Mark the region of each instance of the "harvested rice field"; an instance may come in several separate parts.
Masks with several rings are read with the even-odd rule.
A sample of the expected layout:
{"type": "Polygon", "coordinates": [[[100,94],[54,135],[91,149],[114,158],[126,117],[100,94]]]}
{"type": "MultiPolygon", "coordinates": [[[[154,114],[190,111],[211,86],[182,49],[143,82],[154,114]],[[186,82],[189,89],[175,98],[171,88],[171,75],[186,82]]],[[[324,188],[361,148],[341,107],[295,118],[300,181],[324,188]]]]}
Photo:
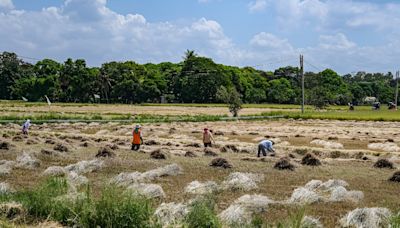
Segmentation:
{"type": "MultiPolygon", "coordinates": [[[[273,226],[301,211],[304,217],[301,224],[312,221],[313,227],[363,227],[379,227],[400,210],[400,182],[389,180],[400,167],[400,123],[392,122],[313,120],[288,120],[175,123],[142,124],[144,143],[138,151],[132,151],[130,145],[133,123],[48,123],[31,125],[29,136],[20,135],[20,125],[10,123],[0,126],[0,195],[34,188],[51,176],[65,176],[69,185],[68,194],[84,193],[87,185],[94,195],[99,195],[104,186],[115,185],[124,190],[130,190],[139,195],[152,199],[153,216],[163,227],[179,227],[193,200],[202,196],[211,194],[215,201],[215,211],[223,227],[253,227],[255,218],[273,226]],[[276,156],[256,157],[258,141],[269,138],[275,142],[276,156]],[[204,149],[202,142],[202,130],[205,126],[212,129],[216,143],[212,148],[204,149]],[[358,208],[369,208],[364,210],[352,211],[358,208]],[[277,163],[284,168],[276,169],[277,163]],[[359,221],[362,216],[368,219],[359,221]]],[[[7,223],[18,226],[35,225],[42,221],[29,220],[15,221],[6,219],[7,223]]],[[[149,112],[155,112],[152,108],[144,107],[149,112]]]]}

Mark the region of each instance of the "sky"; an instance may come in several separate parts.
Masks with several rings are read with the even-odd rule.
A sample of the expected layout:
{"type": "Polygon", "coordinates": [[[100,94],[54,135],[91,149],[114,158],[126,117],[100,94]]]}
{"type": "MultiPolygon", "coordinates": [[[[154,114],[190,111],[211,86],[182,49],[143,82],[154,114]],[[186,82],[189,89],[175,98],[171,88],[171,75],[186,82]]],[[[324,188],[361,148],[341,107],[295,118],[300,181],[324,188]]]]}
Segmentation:
{"type": "Polygon", "coordinates": [[[304,54],[305,70],[317,72],[329,68],[341,74],[354,73],[358,71],[377,72],[393,72],[400,69],[400,1],[378,0],[0,0],[0,52],[7,51],[16,53],[27,62],[47,58],[63,62],[68,58],[84,58],[89,66],[100,66],[104,62],[133,60],[139,63],[181,62],[186,50],[194,50],[198,55],[212,58],[215,62],[239,67],[250,66],[264,70],[272,70],[286,65],[299,66],[299,54],[304,54]]]}

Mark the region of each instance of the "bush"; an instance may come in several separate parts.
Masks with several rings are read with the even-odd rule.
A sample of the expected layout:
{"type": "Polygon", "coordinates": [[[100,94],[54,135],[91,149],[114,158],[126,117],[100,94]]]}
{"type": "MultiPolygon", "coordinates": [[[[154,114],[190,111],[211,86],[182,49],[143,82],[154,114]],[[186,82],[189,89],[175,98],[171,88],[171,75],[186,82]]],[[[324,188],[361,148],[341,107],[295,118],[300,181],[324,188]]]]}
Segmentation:
{"type": "Polygon", "coordinates": [[[79,224],[85,227],[151,227],[151,221],[150,219],[153,213],[149,200],[142,198],[135,197],[128,193],[124,193],[113,187],[108,187],[102,191],[101,197],[97,200],[91,201],[91,206],[85,208],[83,215],[81,217],[79,224]]]}
{"type": "Polygon", "coordinates": [[[63,195],[67,193],[68,189],[68,185],[66,180],[62,178],[50,178],[36,188],[32,190],[23,191],[10,196],[17,202],[20,202],[26,209],[29,215],[39,219],[45,219],[52,216],[54,213],[54,207],[56,206],[53,201],[54,198],[63,195]]]}
{"type": "Polygon", "coordinates": [[[206,198],[201,200],[198,200],[193,204],[191,209],[187,216],[186,215],[185,221],[188,226],[188,227],[195,228],[201,228],[205,227],[210,228],[218,228],[222,227],[220,222],[214,210],[215,204],[214,200],[209,197],[206,198]]]}
{"type": "Polygon", "coordinates": [[[13,201],[20,202],[26,209],[30,218],[34,221],[48,219],[60,222],[61,224],[73,227],[132,227],[153,227],[151,219],[153,212],[150,201],[143,198],[136,197],[113,186],[109,186],[102,191],[99,198],[92,198],[89,187],[85,193],[68,194],[68,185],[66,180],[62,178],[49,178],[45,183],[34,189],[0,197],[0,202],[13,201]]]}
{"type": "Polygon", "coordinates": [[[396,228],[400,228],[400,211],[395,215],[394,215],[390,218],[389,227],[396,228]]]}

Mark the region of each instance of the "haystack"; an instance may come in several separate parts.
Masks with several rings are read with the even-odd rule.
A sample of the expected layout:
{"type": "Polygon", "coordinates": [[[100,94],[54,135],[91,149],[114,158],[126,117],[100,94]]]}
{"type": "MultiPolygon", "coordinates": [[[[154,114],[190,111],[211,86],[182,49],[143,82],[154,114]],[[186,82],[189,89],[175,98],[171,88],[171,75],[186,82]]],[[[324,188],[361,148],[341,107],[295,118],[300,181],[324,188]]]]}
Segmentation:
{"type": "Polygon", "coordinates": [[[341,226],[343,227],[372,228],[389,227],[389,221],[391,214],[391,212],[386,208],[358,208],[354,210],[347,213],[347,215],[343,217],[340,221],[341,226]]]}
{"type": "Polygon", "coordinates": [[[44,176],[61,177],[66,175],[67,173],[67,172],[63,167],[59,166],[51,166],[47,168],[43,173],[44,176]]]}
{"type": "Polygon", "coordinates": [[[205,148],[204,151],[204,156],[210,156],[215,157],[219,155],[215,152],[215,151],[210,148],[205,148]]]}
{"type": "Polygon", "coordinates": [[[202,146],[198,143],[194,142],[192,143],[186,144],[185,147],[192,147],[199,148],[202,146]]]}
{"type": "Polygon", "coordinates": [[[3,194],[8,194],[14,192],[14,189],[10,186],[11,185],[5,182],[1,182],[0,185],[0,195],[3,194]]]}
{"type": "Polygon", "coordinates": [[[343,144],[336,142],[327,141],[318,139],[314,140],[309,143],[312,144],[316,145],[321,146],[327,149],[343,149],[343,144]]]}
{"type": "Polygon", "coordinates": [[[167,158],[165,154],[163,153],[162,153],[161,149],[156,149],[158,150],[155,150],[150,153],[150,157],[154,159],[165,159],[167,158]]]}
{"type": "Polygon", "coordinates": [[[148,141],[144,142],[144,144],[149,146],[156,145],[160,145],[160,143],[154,140],[146,140],[148,141]]]}
{"type": "Polygon", "coordinates": [[[223,152],[231,152],[238,153],[240,151],[235,145],[229,144],[231,145],[226,145],[221,148],[220,151],[223,152]]]}
{"type": "Polygon", "coordinates": [[[302,204],[311,204],[319,202],[337,202],[350,201],[356,203],[360,202],[364,197],[363,192],[359,191],[349,191],[345,188],[349,184],[342,180],[329,180],[325,182],[318,180],[312,180],[303,187],[300,187],[294,190],[291,197],[287,202],[289,203],[302,204]]]}
{"type": "Polygon", "coordinates": [[[389,161],[386,159],[379,159],[373,166],[373,167],[378,168],[385,168],[392,169],[394,168],[393,163],[389,161]]]}
{"type": "Polygon", "coordinates": [[[319,219],[312,217],[308,216],[304,216],[302,220],[301,219],[301,223],[300,227],[303,228],[323,228],[323,226],[321,222],[320,223],[319,219]]]}
{"type": "Polygon", "coordinates": [[[6,202],[8,203],[4,203],[0,204],[0,217],[5,218],[9,220],[14,221],[23,220],[26,214],[26,211],[22,204],[14,202],[6,202]]]}
{"type": "Polygon", "coordinates": [[[390,177],[389,181],[397,182],[400,182],[400,171],[396,171],[398,172],[395,172],[391,178],[390,177]]]}
{"type": "Polygon", "coordinates": [[[311,190],[304,187],[299,187],[294,190],[289,200],[288,199],[288,203],[297,204],[303,204],[301,205],[307,204],[311,204],[323,201],[323,198],[315,192],[311,190]]]}
{"type": "Polygon", "coordinates": [[[265,177],[261,174],[245,173],[238,172],[234,172],[229,175],[222,183],[222,188],[225,190],[233,190],[231,191],[239,190],[248,191],[253,190],[258,188],[258,187],[257,183],[261,182],[264,178],[265,177]]]}
{"type": "Polygon", "coordinates": [[[228,162],[229,161],[223,158],[216,158],[214,159],[213,159],[209,165],[213,167],[221,167],[226,169],[227,168],[232,168],[232,165],[228,162]]]}
{"type": "Polygon", "coordinates": [[[52,145],[56,144],[56,141],[52,139],[46,139],[45,142],[47,144],[52,144],[52,145]]]}
{"type": "Polygon", "coordinates": [[[301,163],[303,165],[313,166],[317,166],[321,165],[321,164],[320,160],[313,155],[314,154],[309,153],[307,154],[302,158],[301,163]]]}
{"type": "Polygon", "coordinates": [[[88,147],[91,145],[87,142],[84,142],[78,146],[82,147],[88,147]]]}
{"type": "Polygon", "coordinates": [[[16,167],[26,169],[35,169],[39,167],[41,162],[37,159],[31,155],[25,152],[24,153],[16,158],[16,167]]]}
{"type": "Polygon", "coordinates": [[[295,167],[295,166],[291,164],[289,160],[285,158],[280,159],[276,164],[275,162],[274,168],[280,170],[287,170],[294,171],[295,167]]]}
{"type": "Polygon", "coordinates": [[[368,144],[368,148],[371,149],[376,150],[380,150],[388,152],[398,152],[400,151],[400,147],[395,143],[390,142],[386,142],[384,143],[372,143],[368,144]]]}
{"type": "Polygon", "coordinates": [[[67,181],[74,186],[79,188],[80,187],[87,185],[89,182],[89,180],[84,176],[78,174],[74,172],[69,172],[67,176],[67,181]]]}
{"type": "Polygon", "coordinates": [[[106,146],[107,147],[101,147],[98,151],[98,152],[95,157],[97,158],[102,157],[114,157],[115,155],[115,154],[110,147],[106,146]]]}
{"type": "Polygon", "coordinates": [[[86,160],[78,162],[77,163],[66,166],[65,169],[69,172],[74,172],[78,174],[83,174],[93,172],[98,170],[102,168],[104,162],[100,160],[96,159],[88,161],[86,161],[86,160]]]}
{"type": "Polygon", "coordinates": [[[53,149],[57,151],[64,152],[68,152],[69,150],[67,146],[61,143],[59,143],[55,145],[53,149]]]}
{"type": "Polygon", "coordinates": [[[133,194],[143,196],[147,198],[154,198],[161,199],[165,198],[165,194],[161,186],[156,184],[155,184],[136,183],[129,186],[128,186],[127,190],[131,192],[133,194]]]}
{"type": "Polygon", "coordinates": [[[7,150],[11,149],[12,144],[8,143],[10,142],[4,141],[2,142],[0,142],[0,150],[7,150]]]}
{"type": "Polygon", "coordinates": [[[121,173],[111,179],[111,183],[112,183],[123,186],[127,186],[134,183],[139,183],[151,181],[157,179],[161,177],[170,176],[174,176],[178,175],[182,173],[182,171],[181,167],[176,164],[173,164],[151,170],[148,171],[143,173],[138,172],[126,173],[121,173]]]}
{"type": "Polygon", "coordinates": [[[247,226],[251,223],[254,214],[264,212],[267,210],[269,204],[274,203],[274,201],[270,200],[268,197],[260,195],[244,195],[236,200],[225,210],[221,212],[218,216],[225,225],[238,227],[247,226]]]}
{"type": "Polygon", "coordinates": [[[188,193],[195,195],[201,195],[210,194],[214,193],[218,191],[219,187],[216,183],[217,182],[211,181],[203,182],[203,183],[198,181],[194,181],[188,184],[185,188],[185,192],[188,193]]]}
{"type": "Polygon", "coordinates": [[[184,219],[189,212],[189,208],[184,204],[178,203],[171,202],[173,203],[162,203],[156,210],[154,214],[155,218],[157,219],[158,223],[162,225],[162,227],[179,227],[182,223],[184,219]]]}
{"type": "Polygon", "coordinates": [[[17,135],[13,137],[12,140],[12,141],[16,142],[20,142],[24,140],[23,139],[20,135],[17,135]]]}
{"type": "Polygon", "coordinates": [[[194,153],[190,151],[187,151],[184,156],[187,157],[196,157],[198,156],[194,153]]]}
{"type": "Polygon", "coordinates": [[[10,174],[12,170],[15,165],[15,162],[14,161],[0,160],[0,176],[7,175],[9,175],[10,174]]]}
{"type": "Polygon", "coordinates": [[[41,149],[40,154],[42,155],[49,156],[58,155],[56,156],[60,155],[60,153],[52,150],[46,149],[42,148],[44,149],[41,149]]]}

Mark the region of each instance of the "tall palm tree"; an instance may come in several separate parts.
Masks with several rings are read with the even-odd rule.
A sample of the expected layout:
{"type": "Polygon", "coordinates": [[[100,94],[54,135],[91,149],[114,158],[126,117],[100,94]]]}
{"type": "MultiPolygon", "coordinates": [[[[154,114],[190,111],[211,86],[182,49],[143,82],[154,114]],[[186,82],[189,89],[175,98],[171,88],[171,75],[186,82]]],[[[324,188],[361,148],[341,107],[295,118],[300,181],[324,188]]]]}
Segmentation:
{"type": "Polygon", "coordinates": [[[197,55],[194,50],[191,50],[187,49],[185,53],[185,56],[183,57],[184,61],[185,61],[197,56],[197,55]]]}

